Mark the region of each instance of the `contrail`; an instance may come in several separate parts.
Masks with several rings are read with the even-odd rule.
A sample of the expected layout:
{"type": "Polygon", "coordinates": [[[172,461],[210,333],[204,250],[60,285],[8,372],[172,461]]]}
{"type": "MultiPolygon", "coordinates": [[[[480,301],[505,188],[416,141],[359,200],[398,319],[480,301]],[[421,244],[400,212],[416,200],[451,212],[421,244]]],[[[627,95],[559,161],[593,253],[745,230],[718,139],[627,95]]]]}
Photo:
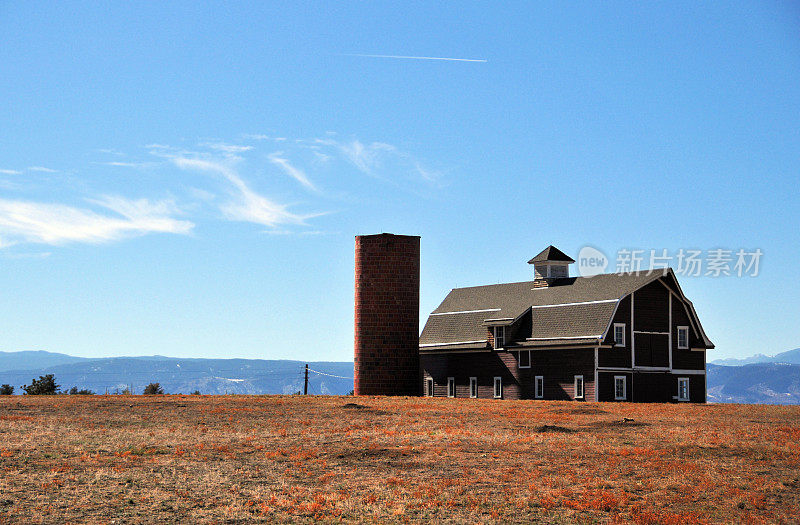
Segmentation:
{"type": "Polygon", "coordinates": [[[409,56],[388,55],[366,54],[344,54],[343,56],[365,57],[374,58],[386,58],[401,59],[424,60],[456,61],[463,62],[476,62],[485,63],[489,61],[483,59],[454,58],[444,57],[409,56]]]}

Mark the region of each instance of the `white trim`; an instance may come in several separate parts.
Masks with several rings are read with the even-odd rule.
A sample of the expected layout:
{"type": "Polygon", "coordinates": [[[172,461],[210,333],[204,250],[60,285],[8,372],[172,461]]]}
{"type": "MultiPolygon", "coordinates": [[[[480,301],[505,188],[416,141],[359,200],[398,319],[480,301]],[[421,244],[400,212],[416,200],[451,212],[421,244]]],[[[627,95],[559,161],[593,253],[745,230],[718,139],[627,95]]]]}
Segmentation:
{"type": "Polygon", "coordinates": [[[470,398],[477,398],[478,396],[478,388],[477,377],[470,377],[469,380],[469,392],[470,398]],[[474,396],[473,393],[473,383],[474,385],[474,396]]]}
{"type": "Polygon", "coordinates": [[[668,294],[669,302],[669,308],[668,306],[669,314],[669,325],[668,348],[669,366],[671,370],[673,366],[673,356],[672,333],[673,322],[672,311],[672,293],[668,294]]]}
{"type": "Polygon", "coordinates": [[[640,373],[659,372],[669,372],[674,375],[678,374],[689,375],[704,375],[706,374],[705,370],[674,369],[647,367],[626,368],[624,367],[598,367],[598,371],[602,373],[613,372],[630,372],[628,373],[636,372],[640,373]]]}
{"type": "Polygon", "coordinates": [[[669,332],[665,332],[647,331],[634,331],[633,333],[638,334],[642,334],[661,335],[669,335],[669,332]]]}
{"type": "Polygon", "coordinates": [[[614,327],[614,331],[612,332],[614,339],[614,347],[626,347],[626,332],[627,330],[626,323],[613,323],[614,327]],[[623,334],[622,339],[621,345],[616,339],[616,331],[617,327],[622,327],[623,334]]]}
{"type": "Polygon", "coordinates": [[[665,288],[666,288],[677,297],[679,298],[696,333],[701,336],[706,344],[710,346],[714,346],[706,334],[692,303],[685,295],[677,279],[671,269],[668,275],[671,275],[674,281],[678,291],[676,292],[662,280],[666,276],[659,277],[659,280],[665,288]]]}
{"type": "Polygon", "coordinates": [[[547,308],[569,306],[584,305],[591,304],[595,304],[613,302],[617,302],[619,299],[607,299],[605,300],[599,300],[580,302],[566,303],[543,305],[537,305],[531,306],[531,309],[538,308],[547,308]]]}
{"type": "MultiPolygon", "coordinates": [[[[511,348],[527,348],[533,351],[552,351],[556,350],[577,349],[590,349],[595,347],[589,346],[585,344],[580,346],[576,345],[565,344],[563,345],[539,346],[535,347],[528,347],[524,346],[516,347],[511,348]]],[[[609,349],[613,347],[610,345],[600,345],[599,348],[609,349]]],[[[587,340],[587,344],[593,341],[587,340]]]]}
{"type": "Polygon", "coordinates": [[[499,308],[494,308],[490,309],[480,309],[476,310],[458,311],[443,312],[435,313],[431,313],[430,316],[443,315],[465,314],[466,313],[476,313],[485,312],[498,311],[502,310],[499,308]]]}
{"type": "Polygon", "coordinates": [[[632,368],[635,370],[656,371],[670,371],[672,370],[668,367],[662,367],[642,366],[636,366],[632,368]]]}
{"type": "Polygon", "coordinates": [[[493,398],[498,399],[502,399],[503,393],[502,376],[495,376],[493,380],[493,398]],[[499,385],[499,394],[498,391],[498,383],[499,385]]]}
{"type": "Polygon", "coordinates": [[[433,343],[419,344],[420,348],[424,347],[443,346],[453,345],[466,344],[482,343],[486,343],[486,340],[474,340],[472,341],[465,341],[451,342],[433,343]]]}
{"type": "Polygon", "coordinates": [[[679,369],[673,369],[672,372],[673,374],[690,375],[705,375],[707,371],[703,370],[679,369]]]}
{"type": "Polygon", "coordinates": [[[535,399],[544,399],[544,376],[538,375],[540,376],[535,376],[534,387],[534,393],[535,399]],[[539,392],[538,385],[541,380],[541,392],[539,392]]]}
{"type": "Polygon", "coordinates": [[[534,337],[526,338],[526,340],[532,340],[530,341],[539,340],[550,340],[573,339],[599,339],[603,336],[597,335],[593,335],[589,336],[574,336],[552,337],[540,337],[538,338],[534,337]]]}
{"type": "Polygon", "coordinates": [[[604,341],[607,336],[608,332],[615,318],[620,304],[622,300],[628,294],[626,294],[617,299],[617,303],[606,327],[602,337],[604,341]]]}
{"type": "Polygon", "coordinates": [[[690,393],[690,381],[688,377],[678,377],[678,395],[677,397],[678,401],[690,401],[691,398],[690,393]],[[686,397],[681,397],[681,383],[685,381],[686,387],[686,397]]]}
{"type": "Polygon", "coordinates": [[[504,321],[512,321],[516,318],[506,317],[508,318],[497,318],[485,319],[483,322],[486,324],[490,324],[491,322],[504,321]]]}
{"type": "Polygon", "coordinates": [[[531,356],[530,352],[532,352],[528,349],[526,350],[518,350],[518,367],[521,369],[527,369],[531,368],[531,356]],[[522,362],[521,355],[523,352],[527,352],[528,356],[528,365],[523,367],[522,362]]]}
{"type": "Polygon", "coordinates": [[[449,349],[435,349],[429,350],[421,349],[418,351],[422,354],[447,354],[470,353],[485,353],[493,351],[489,348],[483,347],[485,348],[469,349],[459,349],[455,350],[449,349]]]}
{"type": "Polygon", "coordinates": [[[634,327],[635,329],[634,320],[634,296],[635,290],[630,293],[631,303],[630,320],[632,335],[630,347],[631,349],[631,362],[632,368],[635,367],[635,344],[634,327]]]}
{"type": "Polygon", "coordinates": [[[453,377],[447,377],[447,396],[448,398],[452,398],[456,397],[456,391],[455,378],[453,377]],[[451,387],[452,385],[452,389],[451,391],[451,387]]]}
{"type": "Polygon", "coordinates": [[[574,395],[574,399],[585,399],[585,383],[583,375],[574,375],[574,389],[573,393],[574,395]],[[577,387],[579,378],[581,383],[581,394],[579,397],[577,394],[578,389],[577,387]]]}
{"type": "Polygon", "coordinates": [[[435,391],[435,383],[433,378],[431,377],[427,377],[426,380],[426,397],[434,397],[435,391]]]}
{"type": "Polygon", "coordinates": [[[595,359],[595,365],[594,376],[595,386],[594,393],[595,391],[594,399],[595,403],[599,401],[599,386],[598,388],[599,382],[598,372],[599,360],[599,347],[595,347],[594,355],[595,359]]]}
{"type": "Polygon", "coordinates": [[[689,339],[689,326],[677,326],[677,348],[683,350],[687,350],[690,348],[689,339]],[[681,346],[681,339],[680,334],[681,330],[686,330],[686,341],[684,346],[681,346]]]}
{"type": "Polygon", "coordinates": [[[614,401],[623,401],[627,400],[627,376],[623,375],[614,375],[614,401]],[[623,393],[622,397],[617,396],[617,380],[622,378],[623,384],[623,393]]]}

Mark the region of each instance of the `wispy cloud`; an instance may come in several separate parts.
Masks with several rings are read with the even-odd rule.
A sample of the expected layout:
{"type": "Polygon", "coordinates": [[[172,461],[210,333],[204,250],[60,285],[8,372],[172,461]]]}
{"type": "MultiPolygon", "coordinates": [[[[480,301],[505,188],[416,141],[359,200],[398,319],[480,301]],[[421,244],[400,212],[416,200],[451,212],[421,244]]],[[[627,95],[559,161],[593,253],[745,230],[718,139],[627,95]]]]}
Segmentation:
{"type": "Polygon", "coordinates": [[[13,175],[18,175],[22,173],[21,171],[12,169],[0,169],[0,174],[13,175]]]}
{"type": "Polygon", "coordinates": [[[283,152],[276,152],[268,156],[270,162],[280,167],[283,171],[309,189],[314,191],[318,191],[315,185],[310,181],[305,173],[291,164],[288,159],[282,157],[283,152]]]}
{"type": "Polygon", "coordinates": [[[97,163],[103,165],[115,167],[121,167],[138,168],[150,166],[152,165],[152,163],[142,162],[130,162],[114,161],[109,162],[105,162],[97,163]]]}
{"type": "Polygon", "coordinates": [[[203,143],[202,145],[207,147],[213,150],[222,152],[226,154],[236,154],[245,152],[253,149],[253,146],[236,145],[219,142],[215,142],[213,143],[203,143]]]}
{"type": "Polygon", "coordinates": [[[151,233],[188,234],[195,225],[189,221],[174,219],[177,209],[172,201],[153,202],[147,199],[133,200],[115,196],[104,196],[90,202],[114,213],[102,214],[89,209],[59,204],[0,199],[0,245],[7,246],[24,242],[57,245],[72,243],[103,243],[151,233]]]}
{"type": "Polygon", "coordinates": [[[224,163],[216,161],[196,158],[174,157],[172,160],[175,165],[183,169],[191,169],[219,174],[232,185],[232,200],[222,205],[220,209],[228,220],[257,223],[272,228],[287,224],[303,225],[306,219],[313,217],[314,215],[303,216],[290,212],[287,206],[276,202],[252,190],[232,167],[224,163]]]}
{"type": "Polygon", "coordinates": [[[463,62],[470,62],[485,63],[489,60],[483,59],[463,58],[441,57],[419,56],[386,55],[374,54],[343,54],[343,56],[374,58],[399,59],[418,60],[448,61],[463,62]]]}
{"type": "Polygon", "coordinates": [[[40,166],[33,166],[26,168],[30,171],[36,172],[51,173],[56,173],[59,171],[57,170],[40,166]]]}
{"type": "Polygon", "coordinates": [[[242,134],[241,138],[249,140],[269,140],[270,138],[268,135],[264,134],[242,134]]]}

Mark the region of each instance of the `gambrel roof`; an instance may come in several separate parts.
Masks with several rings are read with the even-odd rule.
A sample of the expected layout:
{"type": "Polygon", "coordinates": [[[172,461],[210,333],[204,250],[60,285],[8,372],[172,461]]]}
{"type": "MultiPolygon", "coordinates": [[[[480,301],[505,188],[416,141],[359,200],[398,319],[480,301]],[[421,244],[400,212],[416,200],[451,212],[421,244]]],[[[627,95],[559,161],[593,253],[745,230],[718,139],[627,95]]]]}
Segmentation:
{"type": "Polygon", "coordinates": [[[691,304],[682,294],[671,269],[666,271],[604,274],[594,276],[556,279],[548,287],[535,287],[532,281],[453,289],[439,306],[430,315],[419,339],[420,348],[440,347],[455,348],[484,348],[488,343],[488,326],[510,326],[530,311],[531,334],[516,346],[552,346],[560,344],[596,342],[605,338],[618,305],[624,297],[658,279],[663,278],[666,286],[674,291],[685,302],[699,334],[709,348],[714,346],[704,334],[691,304]]]}

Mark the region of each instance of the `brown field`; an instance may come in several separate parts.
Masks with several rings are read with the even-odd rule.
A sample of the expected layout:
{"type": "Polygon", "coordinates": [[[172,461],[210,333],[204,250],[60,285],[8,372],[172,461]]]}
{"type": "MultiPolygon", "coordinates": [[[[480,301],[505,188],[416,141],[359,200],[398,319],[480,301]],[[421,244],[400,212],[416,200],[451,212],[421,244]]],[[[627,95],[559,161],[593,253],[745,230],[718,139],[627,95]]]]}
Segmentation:
{"type": "Polygon", "coordinates": [[[405,398],[198,396],[71,396],[39,397],[6,396],[0,400],[0,522],[306,522],[321,521],[400,522],[427,519],[440,522],[657,523],[788,523],[800,521],[800,407],[729,405],[652,405],[405,398]]]}

